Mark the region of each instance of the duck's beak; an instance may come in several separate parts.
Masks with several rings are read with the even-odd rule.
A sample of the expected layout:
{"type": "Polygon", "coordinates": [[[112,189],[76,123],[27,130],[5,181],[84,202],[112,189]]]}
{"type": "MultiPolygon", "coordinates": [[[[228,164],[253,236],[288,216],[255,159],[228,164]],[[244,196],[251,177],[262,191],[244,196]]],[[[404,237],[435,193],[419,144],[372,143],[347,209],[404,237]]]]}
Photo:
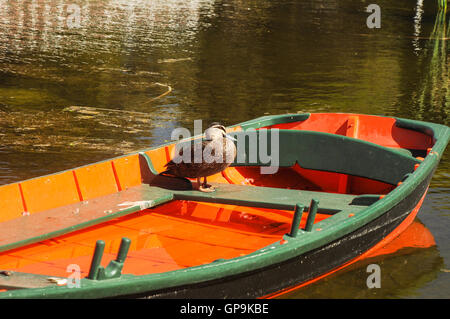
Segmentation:
{"type": "Polygon", "coordinates": [[[233,141],[237,141],[237,139],[227,134],[224,134],[225,137],[233,141]]]}

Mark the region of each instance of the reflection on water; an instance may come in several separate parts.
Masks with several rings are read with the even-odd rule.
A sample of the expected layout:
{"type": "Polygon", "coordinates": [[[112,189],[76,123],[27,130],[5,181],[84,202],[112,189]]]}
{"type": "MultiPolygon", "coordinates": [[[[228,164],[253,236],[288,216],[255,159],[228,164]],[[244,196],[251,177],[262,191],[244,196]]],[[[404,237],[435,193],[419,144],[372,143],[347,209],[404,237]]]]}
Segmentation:
{"type": "MultiPolygon", "coordinates": [[[[417,219],[401,234],[387,245],[371,254],[368,258],[359,261],[319,281],[281,296],[281,298],[389,298],[418,297],[418,288],[426,286],[429,282],[435,280],[444,270],[444,263],[431,232],[417,219]],[[366,281],[372,272],[367,272],[367,267],[372,264],[378,265],[380,269],[380,287],[369,289],[366,281]]],[[[442,291],[440,297],[447,297],[446,293],[442,291]]]]}
{"type": "MultiPolygon", "coordinates": [[[[282,298],[360,298],[364,299],[371,298],[394,298],[417,297],[417,290],[432,281],[436,279],[439,275],[443,266],[443,261],[436,247],[425,249],[418,249],[413,252],[408,252],[408,255],[397,255],[381,258],[368,260],[363,263],[358,263],[357,268],[351,267],[344,272],[332,275],[297,291],[288,294],[282,298]],[[376,264],[380,266],[381,280],[381,288],[376,288],[368,289],[366,281],[370,273],[366,272],[369,264],[376,264]]],[[[447,298],[449,294],[442,294],[439,298],[447,298]]]]}
{"type": "Polygon", "coordinates": [[[422,16],[424,12],[423,9],[423,0],[417,0],[416,10],[415,8],[416,13],[414,17],[414,36],[413,43],[416,54],[419,54],[421,49],[419,41],[421,32],[421,28],[422,16]]]}
{"type": "MultiPolygon", "coordinates": [[[[228,125],[264,115],[291,112],[350,112],[404,117],[449,124],[449,15],[437,14],[436,1],[378,0],[382,13],[381,29],[367,29],[365,2],[351,0],[259,1],[227,0],[90,0],[0,0],[0,184],[58,171],[159,144],[169,139],[171,129],[181,126],[193,129],[193,120],[202,119],[206,122],[220,121],[228,125]],[[79,9],[79,19],[73,16],[73,4],[79,9]],[[173,90],[159,98],[166,90],[169,85],[173,90]]],[[[450,265],[449,236],[438,224],[449,224],[449,206],[436,204],[450,202],[450,154],[447,150],[433,179],[430,192],[439,189],[439,196],[428,196],[438,208],[426,205],[419,215],[434,226],[430,230],[445,234],[438,246],[446,263],[450,265]],[[441,223],[428,218],[437,212],[441,223]]],[[[443,281],[438,277],[431,286],[443,281]]]]}
{"type": "Polygon", "coordinates": [[[441,118],[448,119],[450,114],[450,88],[449,86],[450,80],[448,64],[448,56],[447,43],[450,33],[447,27],[446,12],[442,10],[438,12],[430,38],[425,45],[424,52],[420,55],[419,64],[425,71],[420,80],[420,84],[413,96],[415,103],[415,109],[418,119],[426,119],[441,118]]]}

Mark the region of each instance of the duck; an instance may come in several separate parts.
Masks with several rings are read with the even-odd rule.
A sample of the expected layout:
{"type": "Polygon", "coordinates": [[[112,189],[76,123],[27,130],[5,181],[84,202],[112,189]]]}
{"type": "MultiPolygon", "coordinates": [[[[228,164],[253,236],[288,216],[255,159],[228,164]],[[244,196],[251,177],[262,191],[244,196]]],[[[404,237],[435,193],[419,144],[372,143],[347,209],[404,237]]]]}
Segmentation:
{"type": "Polygon", "coordinates": [[[234,142],[236,139],[227,134],[225,127],[217,122],[213,122],[205,131],[204,137],[201,141],[190,143],[190,156],[183,157],[183,148],[179,149],[178,153],[165,165],[165,170],[160,174],[183,178],[196,178],[199,192],[213,192],[217,189],[211,185],[207,183],[207,177],[221,172],[233,163],[236,157],[236,146],[234,142]],[[200,181],[203,177],[203,182],[200,181]]]}

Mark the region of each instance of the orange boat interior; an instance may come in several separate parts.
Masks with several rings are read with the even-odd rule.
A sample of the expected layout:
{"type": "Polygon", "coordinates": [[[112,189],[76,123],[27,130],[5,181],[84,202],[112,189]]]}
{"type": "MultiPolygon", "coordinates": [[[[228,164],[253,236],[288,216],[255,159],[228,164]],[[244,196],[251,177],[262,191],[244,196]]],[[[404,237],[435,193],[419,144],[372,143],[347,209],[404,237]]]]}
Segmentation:
{"type": "MultiPolygon", "coordinates": [[[[279,240],[288,232],[292,221],[293,211],[181,200],[176,200],[50,239],[0,252],[0,269],[52,276],[68,277],[68,265],[77,264],[85,277],[88,273],[96,241],[100,239],[106,242],[102,265],[106,266],[110,260],[115,259],[122,237],[131,238],[131,246],[122,273],[139,275],[164,272],[210,263],[218,259],[228,259],[248,254],[279,240]]],[[[0,187],[0,230],[14,220],[21,220],[25,229],[33,217],[52,209],[80,202],[88,202],[93,199],[127,190],[142,184],[138,153],[54,174],[0,187]]],[[[208,178],[208,182],[266,187],[283,188],[335,194],[386,194],[397,186],[390,184],[345,174],[305,169],[296,164],[291,167],[280,168],[275,175],[261,175],[258,167],[230,167],[221,173],[208,178]]],[[[332,114],[312,114],[307,121],[275,125],[271,128],[318,131],[358,138],[384,146],[424,152],[432,146],[433,140],[427,135],[395,127],[395,119],[362,115],[332,114]]],[[[157,171],[162,172],[174,149],[173,144],[146,151],[157,171]]],[[[315,218],[316,223],[332,215],[322,210],[315,218]]],[[[51,219],[34,219],[44,229],[51,219]]],[[[299,227],[304,227],[306,219],[305,213],[299,227]]],[[[229,129],[234,132],[240,130],[240,126],[229,129]]],[[[0,237],[0,245],[8,239],[0,237]]]]}

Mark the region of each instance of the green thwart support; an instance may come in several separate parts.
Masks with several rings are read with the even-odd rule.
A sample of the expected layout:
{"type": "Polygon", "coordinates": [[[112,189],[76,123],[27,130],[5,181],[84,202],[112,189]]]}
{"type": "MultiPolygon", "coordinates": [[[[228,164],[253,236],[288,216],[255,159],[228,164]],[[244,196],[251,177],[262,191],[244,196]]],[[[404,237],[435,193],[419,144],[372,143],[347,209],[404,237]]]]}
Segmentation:
{"type": "Polygon", "coordinates": [[[102,239],[97,241],[88,277],[86,278],[93,280],[105,280],[109,279],[118,278],[122,276],[121,272],[129,250],[131,244],[131,240],[125,237],[122,239],[116,259],[111,261],[106,268],[105,268],[100,265],[104,250],[105,243],[102,239]]]}
{"type": "Polygon", "coordinates": [[[100,269],[101,260],[104,252],[105,242],[102,240],[98,240],[95,247],[94,254],[92,260],[90,269],[89,274],[87,278],[93,280],[97,279],[99,269],[100,269]]]}
{"type": "Polygon", "coordinates": [[[292,223],[290,233],[288,234],[289,236],[294,238],[297,237],[299,229],[300,222],[303,214],[304,208],[304,206],[300,204],[296,204],[292,223]]]}
{"type": "Polygon", "coordinates": [[[315,199],[312,199],[311,202],[309,209],[308,215],[305,228],[305,231],[309,232],[312,230],[314,223],[317,211],[318,211],[318,207],[319,201],[315,199]]]}

